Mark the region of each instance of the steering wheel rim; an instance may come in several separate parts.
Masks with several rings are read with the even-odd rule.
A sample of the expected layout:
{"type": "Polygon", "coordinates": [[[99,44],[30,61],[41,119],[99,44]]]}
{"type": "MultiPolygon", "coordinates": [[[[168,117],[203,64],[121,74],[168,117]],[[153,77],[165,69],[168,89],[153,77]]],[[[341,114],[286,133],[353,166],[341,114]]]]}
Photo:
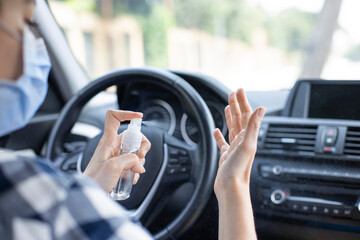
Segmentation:
{"type": "Polygon", "coordinates": [[[126,69],[112,72],[90,83],[71,98],[62,111],[50,134],[46,151],[46,159],[53,159],[61,153],[61,147],[62,141],[75,123],[79,116],[81,110],[88,101],[97,94],[111,86],[127,82],[129,78],[136,76],[150,77],[156,79],[159,83],[168,87],[182,97],[194,114],[194,120],[198,123],[201,142],[199,145],[203,160],[203,164],[200,179],[196,184],[194,192],[190,200],[182,212],[171,222],[163,229],[153,235],[155,239],[166,239],[170,236],[177,237],[181,236],[195,221],[199,217],[209,198],[213,190],[213,185],[216,174],[217,166],[217,155],[216,144],[212,135],[214,124],[211,114],[205,102],[193,87],[180,77],[170,72],[159,69],[146,67],[148,68],[140,68],[126,69]]]}

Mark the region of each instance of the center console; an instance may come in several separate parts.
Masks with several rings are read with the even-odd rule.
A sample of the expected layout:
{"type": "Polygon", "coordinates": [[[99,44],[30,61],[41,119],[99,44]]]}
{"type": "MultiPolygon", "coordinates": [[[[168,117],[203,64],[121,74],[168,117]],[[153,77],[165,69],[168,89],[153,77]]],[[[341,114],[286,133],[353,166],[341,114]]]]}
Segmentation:
{"type": "Polygon", "coordinates": [[[266,117],[263,121],[259,134],[257,153],[253,167],[252,176],[251,191],[255,215],[273,220],[279,220],[289,223],[298,224],[301,230],[299,220],[303,225],[334,229],[345,232],[360,233],[360,82],[354,81],[330,81],[318,80],[316,81],[301,81],[296,84],[281,117],[266,117]]]}

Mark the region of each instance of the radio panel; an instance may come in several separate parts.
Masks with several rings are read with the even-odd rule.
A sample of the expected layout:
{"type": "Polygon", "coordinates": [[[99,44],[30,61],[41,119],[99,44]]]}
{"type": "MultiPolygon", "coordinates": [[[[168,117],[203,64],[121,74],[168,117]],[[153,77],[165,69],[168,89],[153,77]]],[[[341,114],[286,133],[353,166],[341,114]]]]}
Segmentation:
{"type": "Polygon", "coordinates": [[[322,222],[360,226],[360,167],[348,166],[325,165],[319,161],[317,163],[309,161],[306,162],[294,159],[290,162],[279,159],[275,160],[267,158],[258,158],[254,166],[258,179],[256,185],[252,186],[253,198],[257,200],[254,206],[255,212],[271,216],[275,216],[313,221],[315,220],[322,222]]]}
{"type": "Polygon", "coordinates": [[[263,122],[260,129],[257,154],[253,165],[252,176],[257,181],[251,181],[251,191],[255,213],[259,215],[265,215],[269,217],[279,217],[285,220],[301,220],[318,223],[336,224],[344,226],[354,226],[356,231],[360,231],[360,122],[344,120],[310,119],[300,119],[281,117],[267,117],[263,122]]]}
{"type": "Polygon", "coordinates": [[[320,165],[318,166],[312,166],[301,164],[292,164],[291,166],[283,165],[271,165],[261,164],[259,171],[261,177],[275,180],[288,181],[293,181],[306,180],[315,182],[318,181],[322,181],[326,180],[328,184],[329,183],[349,183],[360,184],[360,171],[356,170],[357,169],[345,168],[339,169],[339,167],[331,166],[325,168],[320,165]]]}
{"type": "Polygon", "coordinates": [[[321,197],[316,197],[317,193],[315,192],[309,192],[308,194],[296,195],[292,195],[293,190],[289,189],[275,188],[272,190],[264,188],[260,188],[262,195],[260,205],[260,209],[264,210],[264,209],[275,212],[279,214],[289,214],[287,213],[301,214],[305,216],[316,215],[327,218],[348,219],[358,220],[360,217],[358,206],[358,202],[359,200],[357,196],[345,195],[337,196],[337,198],[346,198],[347,202],[342,202],[338,200],[333,200],[331,195],[327,196],[327,198],[321,197]]]}

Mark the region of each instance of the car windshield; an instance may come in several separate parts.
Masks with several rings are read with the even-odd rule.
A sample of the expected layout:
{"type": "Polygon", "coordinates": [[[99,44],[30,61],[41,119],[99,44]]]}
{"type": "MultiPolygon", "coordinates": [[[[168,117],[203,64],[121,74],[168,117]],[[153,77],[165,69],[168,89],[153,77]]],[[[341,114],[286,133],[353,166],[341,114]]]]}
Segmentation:
{"type": "Polygon", "coordinates": [[[296,0],[292,1],[278,0],[150,0],[50,0],[49,4],[75,55],[93,80],[111,70],[120,68],[150,66],[186,71],[199,72],[214,77],[231,89],[242,87],[248,90],[263,91],[285,89],[291,88],[298,78],[349,79],[360,79],[360,32],[356,23],[359,19],[360,2],[348,0],[314,0],[310,1],[296,0]]]}

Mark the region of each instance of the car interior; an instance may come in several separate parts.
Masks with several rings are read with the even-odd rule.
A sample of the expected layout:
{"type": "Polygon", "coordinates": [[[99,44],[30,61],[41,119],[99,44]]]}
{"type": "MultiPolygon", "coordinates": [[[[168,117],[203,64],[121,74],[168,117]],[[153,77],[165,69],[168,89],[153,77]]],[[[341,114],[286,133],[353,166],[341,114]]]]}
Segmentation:
{"type": "MultiPolygon", "coordinates": [[[[228,94],[237,89],[232,86],[243,87],[241,82],[228,84],[216,76],[199,71],[154,64],[149,63],[119,67],[113,65],[111,69],[99,75],[85,68],[100,64],[101,58],[91,63],[79,60],[70,41],[71,32],[58,19],[71,17],[62,15],[64,6],[76,6],[77,1],[54,1],[37,0],[34,31],[45,40],[51,58],[52,68],[49,78],[49,89],[45,101],[29,124],[17,131],[0,138],[0,148],[17,149],[31,149],[65,173],[81,174],[89,162],[102,134],[106,111],[110,109],[118,109],[144,112],[142,131],[152,144],[145,163],[146,172],[134,186],[130,199],[117,202],[126,208],[131,216],[141,222],[153,235],[155,239],[218,239],[218,205],[213,189],[218,163],[219,153],[212,135],[214,129],[218,127],[225,137],[228,133],[224,112],[228,102],[228,94]]],[[[257,151],[252,169],[250,189],[256,229],[259,239],[308,239],[327,240],[360,238],[360,106],[360,81],[336,74],[336,79],[325,80],[320,76],[303,74],[285,87],[266,90],[255,90],[263,83],[254,83],[254,90],[246,90],[248,99],[253,109],[259,106],[268,108],[259,132],[257,151]]],[[[328,17],[327,24],[334,24],[327,29],[320,20],[320,28],[333,34],[337,25],[341,4],[347,1],[332,1],[322,0],[319,5],[318,19],[328,17]]],[[[332,40],[319,43],[316,39],[312,42],[321,50],[313,50],[301,63],[313,67],[319,62],[317,58],[332,40]]],[[[267,82],[278,84],[275,76],[265,72],[267,82]]],[[[122,1],[137,7],[145,1],[122,1]]],[[[89,1],[94,7],[111,1],[89,1]]],[[[173,5],[179,1],[153,1],[173,5]]],[[[127,122],[120,126],[119,133],[126,128],[127,122]]],[[[92,21],[85,16],[82,21],[92,21]]],[[[197,64],[188,59],[188,64],[197,64]]]]}

